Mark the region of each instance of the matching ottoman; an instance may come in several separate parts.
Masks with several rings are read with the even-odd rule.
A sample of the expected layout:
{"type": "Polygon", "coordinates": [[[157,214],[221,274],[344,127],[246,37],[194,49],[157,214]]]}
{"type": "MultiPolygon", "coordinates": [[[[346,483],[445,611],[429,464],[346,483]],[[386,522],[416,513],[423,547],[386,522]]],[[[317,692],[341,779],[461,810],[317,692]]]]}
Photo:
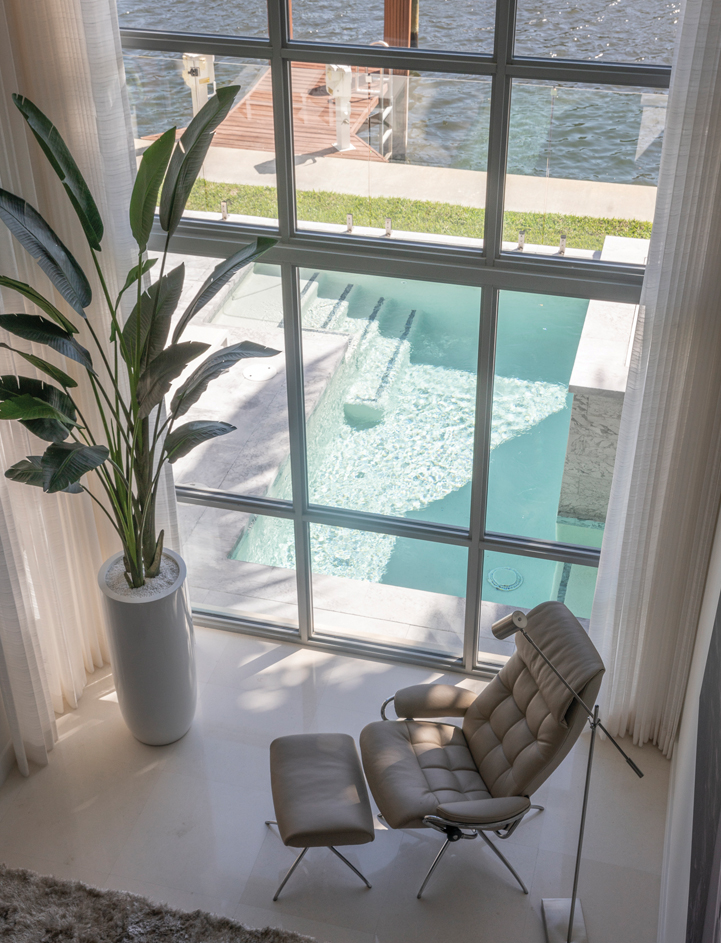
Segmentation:
{"type": "Polygon", "coordinates": [[[365,844],[374,840],[374,824],[365,781],[355,743],[348,734],[305,734],[285,736],[274,740],[270,747],[271,784],[276,820],[265,823],[277,826],[284,845],[303,849],[281,882],[273,899],[277,900],[284,886],[310,847],[327,847],[370,887],[366,879],[334,846],[365,844]]]}

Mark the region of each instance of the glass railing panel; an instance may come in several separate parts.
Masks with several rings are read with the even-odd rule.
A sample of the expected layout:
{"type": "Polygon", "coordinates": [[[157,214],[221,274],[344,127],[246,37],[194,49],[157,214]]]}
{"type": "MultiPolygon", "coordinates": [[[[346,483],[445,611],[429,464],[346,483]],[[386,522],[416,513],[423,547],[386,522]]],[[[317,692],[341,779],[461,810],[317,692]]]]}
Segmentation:
{"type": "Polygon", "coordinates": [[[124,49],[124,61],[137,160],[157,136],[173,126],[182,132],[215,89],[231,85],[241,86],[233,108],[218,128],[188,202],[186,212],[191,217],[218,220],[222,218],[254,225],[277,227],[277,200],[275,184],[275,152],[270,67],[265,61],[185,53],[166,53],[124,49]]]}
{"type": "Polygon", "coordinates": [[[297,211],[300,229],[456,245],[482,246],[484,219],[490,95],[491,83],[487,77],[387,70],[354,66],[294,63],[292,69],[297,211]]]}
{"type": "Polygon", "coordinates": [[[667,92],[655,89],[573,86],[514,80],[512,88],[510,129],[505,196],[503,250],[579,259],[645,264],[653,218],[666,115],[667,92]]]}

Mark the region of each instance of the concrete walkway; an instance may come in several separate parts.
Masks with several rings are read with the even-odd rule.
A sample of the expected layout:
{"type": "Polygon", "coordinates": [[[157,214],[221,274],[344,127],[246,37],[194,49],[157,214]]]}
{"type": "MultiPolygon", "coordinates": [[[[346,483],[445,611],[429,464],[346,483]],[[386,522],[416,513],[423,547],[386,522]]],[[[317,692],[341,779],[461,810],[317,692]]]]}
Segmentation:
{"type": "MultiPolygon", "coordinates": [[[[320,153],[296,155],[296,185],[299,190],[332,192],[375,197],[397,197],[481,208],[485,207],[486,173],[469,170],[415,165],[411,164],[331,159],[320,153]]],[[[507,175],[506,211],[527,212],[652,221],[655,207],[656,187],[517,175],[507,175]]],[[[212,147],[201,172],[207,180],[232,184],[276,187],[275,157],[273,152],[243,150],[236,148],[212,147]]]]}

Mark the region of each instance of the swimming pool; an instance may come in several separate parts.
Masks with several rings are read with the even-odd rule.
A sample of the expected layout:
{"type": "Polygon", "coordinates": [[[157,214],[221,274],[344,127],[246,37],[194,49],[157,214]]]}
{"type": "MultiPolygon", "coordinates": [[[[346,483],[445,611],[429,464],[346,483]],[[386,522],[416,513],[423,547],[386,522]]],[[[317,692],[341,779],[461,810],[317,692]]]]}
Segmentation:
{"type": "MultiPolygon", "coordinates": [[[[468,527],[470,508],[480,301],[480,289],[375,277],[303,270],[303,331],[334,334],[345,347],[343,356],[307,424],[309,492],[312,503],[468,527]]],[[[488,512],[488,530],[558,540],[558,511],[572,403],[568,387],[588,301],[504,292],[500,307],[494,384],[488,512]]],[[[467,552],[464,548],[337,527],[312,526],[312,572],[463,597],[465,593],[467,552]]],[[[566,597],[579,616],[589,615],[595,571],[539,560],[489,552],[484,562],[483,599],[527,608],[546,598],[566,597]]],[[[296,562],[287,524],[269,517],[257,517],[232,552],[234,559],[292,568],[296,562]]],[[[275,269],[258,264],[240,292],[257,298],[260,285],[271,288],[275,269]]],[[[270,498],[291,498],[290,462],[284,462],[269,492],[270,498]]]]}

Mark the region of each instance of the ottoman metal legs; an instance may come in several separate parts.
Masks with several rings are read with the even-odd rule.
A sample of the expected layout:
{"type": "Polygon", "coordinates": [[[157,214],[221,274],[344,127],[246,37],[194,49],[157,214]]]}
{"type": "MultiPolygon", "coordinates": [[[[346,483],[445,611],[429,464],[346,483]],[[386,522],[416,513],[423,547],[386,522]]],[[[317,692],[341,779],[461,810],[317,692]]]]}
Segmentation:
{"type": "Polygon", "coordinates": [[[266,825],[276,824],[284,845],[302,849],[282,881],[273,899],[277,900],[284,886],[303,858],[309,847],[327,847],[351,869],[370,888],[370,884],[361,872],[337,850],[336,845],[353,845],[371,842],[375,837],[373,819],[366,786],[354,740],[346,734],[304,734],[281,737],[273,741],[270,748],[271,784],[277,821],[267,821],[266,825]]]}
{"type": "MultiPolygon", "coordinates": [[[[273,902],[277,901],[280,894],[283,888],[308,850],[306,846],[299,854],[287,872],[273,897],[273,902]]],[[[372,886],[361,872],[344,856],[333,846],[327,846],[332,852],[352,870],[355,874],[359,876],[366,886],[370,889],[372,886]]],[[[268,820],[264,823],[268,826],[277,825],[276,820],[268,820]]]]}

